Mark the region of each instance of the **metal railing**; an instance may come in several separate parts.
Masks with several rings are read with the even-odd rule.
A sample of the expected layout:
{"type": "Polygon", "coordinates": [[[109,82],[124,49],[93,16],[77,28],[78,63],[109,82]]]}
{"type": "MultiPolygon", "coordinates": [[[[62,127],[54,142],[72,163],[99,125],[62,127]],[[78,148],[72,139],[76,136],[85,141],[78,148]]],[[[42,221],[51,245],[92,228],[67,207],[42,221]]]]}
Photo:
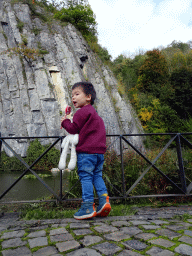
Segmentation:
{"type": "MultiPolygon", "coordinates": [[[[110,199],[128,199],[132,198],[155,197],[176,197],[183,196],[188,197],[192,195],[190,193],[192,189],[192,182],[187,185],[185,173],[185,169],[183,161],[182,152],[181,142],[183,143],[191,149],[192,149],[192,143],[186,138],[184,136],[192,135],[192,133],[160,133],[156,134],[140,134],[108,135],[105,136],[109,137],[113,137],[117,138],[107,147],[107,151],[119,140],[120,153],[122,181],[122,188],[118,189],[109,181],[107,180],[110,186],[114,188],[118,192],[120,196],[110,197],[110,199]],[[170,185],[175,188],[178,193],[174,194],[164,194],[142,195],[131,195],[131,193],[148,172],[152,168],[165,178],[170,185]],[[129,145],[129,149],[134,150],[139,156],[143,158],[148,165],[146,169],[142,173],[126,192],[126,185],[124,169],[123,148],[123,144],[129,145]],[[154,136],[167,136],[171,137],[164,147],[152,161],[147,158],[142,151],[135,147],[126,137],[149,136],[154,136]],[[177,159],[179,168],[178,172],[180,181],[180,186],[177,184],[157,167],[156,163],[157,161],[169,147],[172,143],[176,143],[177,159]]],[[[65,136],[49,136],[41,137],[43,136],[35,137],[2,137],[0,132],[0,158],[1,156],[2,145],[11,151],[15,157],[17,157],[20,161],[27,169],[0,195],[0,204],[2,198],[26,175],[29,171],[50,191],[52,195],[56,198],[52,200],[41,200],[19,201],[12,201],[6,203],[21,202],[32,202],[55,201],[60,201],[58,202],[66,201],[81,200],[81,198],[67,198],[67,196],[76,186],[78,181],[72,186],[70,190],[66,192],[64,197],[62,191],[62,171],[60,171],[60,189],[59,194],[55,193],[51,187],[47,185],[41,177],[32,169],[47,153],[50,150],[58,143],[62,143],[62,141],[65,136]],[[5,140],[14,140],[29,139],[55,139],[55,141],[46,149],[44,153],[39,156],[30,166],[26,163],[20,155],[16,153],[10,145],[5,140]]]]}

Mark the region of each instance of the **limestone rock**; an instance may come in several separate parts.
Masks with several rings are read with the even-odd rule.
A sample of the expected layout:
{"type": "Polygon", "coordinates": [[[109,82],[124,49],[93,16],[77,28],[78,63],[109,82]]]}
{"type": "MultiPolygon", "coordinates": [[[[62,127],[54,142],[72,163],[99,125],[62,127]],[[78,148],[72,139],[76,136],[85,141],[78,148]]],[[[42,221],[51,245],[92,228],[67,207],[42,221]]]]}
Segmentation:
{"type": "MultiPolygon", "coordinates": [[[[64,129],[60,130],[60,120],[64,112],[66,105],[71,105],[71,87],[75,82],[84,81],[91,81],[95,87],[97,95],[97,99],[94,106],[98,113],[103,118],[106,128],[107,134],[125,134],[142,133],[142,128],[130,103],[121,96],[117,89],[117,82],[109,68],[103,65],[96,57],[80,33],[70,24],[64,27],[60,25],[59,21],[54,21],[51,28],[38,16],[33,16],[29,4],[17,3],[11,3],[11,0],[1,0],[0,3],[0,128],[1,136],[56,136],[67,135],[64,129]],[[30,58],[24,53],[10,55],[7,51],[16,47],[21,47],[22,42],[30,49],[37,49],[39,48],[45,52],[40,56],[33,52],[35,59],[30,58]]],[[[9,144],[18,153],[25,157],[28,144],[27,140],[9,140],[9,144]]],[[[141,149],[143,145],[141,137],[135,136],[127,138],[137,148],[141,149]]],[[[119,154],[119,140],[112,147],[119,154]]],[[[43,9],[38,6],[34,6],[36,12],[43,13],[43,9]]],[[[11,151],[4,147],[4,149],[8,155],[12,155],[11,151]]],[[[40,141],[45,144],[53,140],[49,139],[40,141]]],[[[108,143],[114,142],[115,138],[108,139],[108,143]]],[[[76,110],[72,106],[72,116],[76,110]]],[[[124,142],[123,144],[124,148],[128,147],[124,142]]]]}

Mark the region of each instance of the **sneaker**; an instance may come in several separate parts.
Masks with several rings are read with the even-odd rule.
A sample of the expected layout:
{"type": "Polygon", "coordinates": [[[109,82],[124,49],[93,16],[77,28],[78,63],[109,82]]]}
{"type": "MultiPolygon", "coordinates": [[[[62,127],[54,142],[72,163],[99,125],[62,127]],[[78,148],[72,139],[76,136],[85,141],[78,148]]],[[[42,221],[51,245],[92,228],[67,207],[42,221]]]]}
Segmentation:
{"type": "Polygon", "coordinates": [[[79,210],[79,211],[74,214],[74,218],[78,220],[80,220],[92,218],[96,216],[95,205],[95,203],[89,202],[83,202],[80,209],[79,210]]]}
{"type": "Polygon", "coordinates": [[[106,217],[108,215],[111,210],[111,206],[109,202],[109,196],[105,197],[107,196],[100,196],[99,199],[99,206],[97,208],[96,216],[101,217],[106,217]]]}

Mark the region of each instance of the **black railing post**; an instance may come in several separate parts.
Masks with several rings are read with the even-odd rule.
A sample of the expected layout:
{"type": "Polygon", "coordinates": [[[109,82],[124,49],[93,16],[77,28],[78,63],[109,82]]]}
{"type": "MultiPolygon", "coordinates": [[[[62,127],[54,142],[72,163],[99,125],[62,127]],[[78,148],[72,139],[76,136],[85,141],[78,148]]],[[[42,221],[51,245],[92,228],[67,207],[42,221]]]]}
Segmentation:
{"type": "MultiPolygon", "coordinates": [[[[60,199],[62,202],[62,170],[60,170],[60,199]]],[[[61,136],[60,145],[62,145],[63,138],[61,136]]],[[[61,157],[62,149],[62,148],[60,148],[60,155],[61,157]]]]}
{"type": "MultiPolygon", "coordinates": [[[[0,167],[2,164],[1,154],[2,148],[2,141],[0,140],[0,167]]],[[[1,139],[1,131],[0,133],[0,137],[1,139]]]]}
{"type": "Polygon", "coordinates": [[[184,192],[185,194],[187,189],[186,187],[186,183],[185,174],[183,161],[182,154],[182,153],[180,136],[182,135],[178,134],[177,134],[176,142],[177,150],[178,161],[179,167],[179,173],[182,189],[184,192]]]}
{"type": "Polygon", "coordinates": [[[122,137],[124,136],[120,135],[119,139],[120,137],[120,150],[121,160],[121,164],[122,178],[123,192],[123,193],[124,199],[126,195],[125,194],[126,188],[125,190],[125,186],[124,171],[123,156],[122,141],[122,137]]]}

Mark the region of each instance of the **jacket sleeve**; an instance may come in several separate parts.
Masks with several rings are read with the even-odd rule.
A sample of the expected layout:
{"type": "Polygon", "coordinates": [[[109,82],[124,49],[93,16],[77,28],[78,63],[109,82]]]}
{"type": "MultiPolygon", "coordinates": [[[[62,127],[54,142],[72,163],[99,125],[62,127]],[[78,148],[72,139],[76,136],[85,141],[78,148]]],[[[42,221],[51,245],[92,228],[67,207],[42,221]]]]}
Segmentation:
{"type": "Polygon", "coordinates": [[[66,119],[61,123],[63,124],[61,124],[64,129],[71,134],[79,134],[84,125],[88,119],[89,118],[89,114],[85,112],[80,109],[80,110],[77,111],[74,115],[73,119],[73,123],[70,123],[72,122],[68,119],[66,119]]]}
{"type": "Polygon", "coordinates": [[[79,130],[77,125],[74,123],[70,123],[72,122],[68,119],[65,119],[61,124],[61,125],[68,133],[73,134],[79,134],[79,130]]]}

